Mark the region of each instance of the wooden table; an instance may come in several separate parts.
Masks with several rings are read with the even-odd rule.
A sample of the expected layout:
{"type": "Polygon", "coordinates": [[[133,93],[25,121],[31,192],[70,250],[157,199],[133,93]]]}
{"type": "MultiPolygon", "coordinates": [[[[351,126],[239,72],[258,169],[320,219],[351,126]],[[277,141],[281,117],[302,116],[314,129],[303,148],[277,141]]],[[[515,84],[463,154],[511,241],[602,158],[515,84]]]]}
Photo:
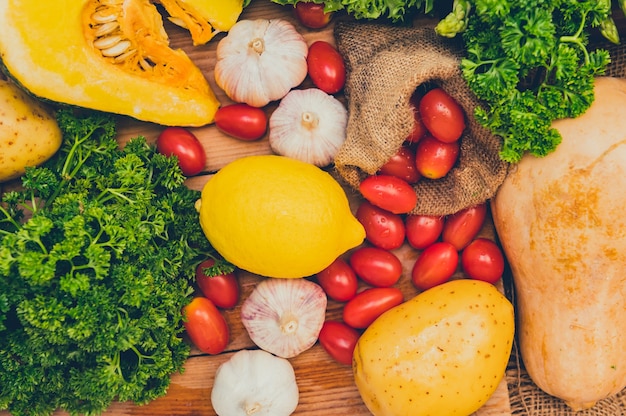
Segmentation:
{"type": "MultiPolygon", "coordinates": [[[[229,359],[234,352],[242,349],[255,348],[239,319],[240,304],[233,309],[223,312],[231,329],[231,340],[225,352],[216,356],[205,355],[193,347],[183,374],[173,374],[167,395],[143,406],[126,403],[114,403],[104,415],[148,415],[152,416],[195,415],[209,416],[216,415],[211,405],[210,397],[215,371],[219,365],[229,359]]],[[[309,350],[290,360],[295,370],[301,399],[294,415],[353,416],[370,414],[361,399],[354,383],[351,367],[335,363],[317,343],[309,350]]],[[[252,142],[245,142],[225,136],[212,125],[190,130],[201,140],[207,154],[207,165],[204,173],[187,180],[189,188],[200,190],[212,174],[231,161],[246,155],[271,153],[267,138],[252,142]]],[[[208,45],[193,47],[186,32],[166,22],[172,47],[184,49],[203,71],[223,106],[231,102],[215,83],[213,73],[216,44],[223,35],[218,35],[208,45]]],[[[321,39],[334,43],[331,25],[321,30],[309,30],[299,25],[291,13],[291,6],[281,6],[266,0],[253,0],[251,5],[241,15],[240,19],[263,18],[283,18],[293,22],[309,44],[315,40],[321,39]]],[[[164,127],[119,116],[120,126],[119,141],[124,144],[129,138],[141,135],[153,142],[164,127]]],[[[511,414],[507,387],[504,379],[494,395],[475,415],[482,416],[494,415],[501,416],[511,414]]],[[[410,281],[410,270],[419,253],[406,245],[395,251],[404,264],[404,272],[399,284],[408,299],[418,293],[410,281]]],[[[242,299],[246,298],[255,286],[263,277],[240,271],[238,275],[242,290],[242,299]]],[[[328,300],[327,318],[341,319],[342,304],[328,300]]],[[[489,219],[482,232],[483,236],[492,237],[496,235],[489,219]]],[[[360,200],[354,193],[348,192],[354,210],[360,200]]],[[[271,104],[266,107],[269,116],[277,105],[271,104]]],[[[306,88],[312,85],[308,79],[301,85],[306,88]]],[[[54,414],[59,416],[67,414],[59,411],[54,414]]],[[[0,412],[0,416],[7,416],[8,412],[0,412]]]]}

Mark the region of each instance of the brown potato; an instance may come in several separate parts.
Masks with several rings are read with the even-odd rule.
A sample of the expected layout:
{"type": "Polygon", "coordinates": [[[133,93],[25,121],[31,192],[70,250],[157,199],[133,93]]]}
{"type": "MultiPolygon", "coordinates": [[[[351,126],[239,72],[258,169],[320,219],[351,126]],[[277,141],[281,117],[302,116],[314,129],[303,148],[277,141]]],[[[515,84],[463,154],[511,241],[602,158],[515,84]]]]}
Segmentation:
{"type": "Polygon", "coordinates": [[[24,173],[27,166],[36,166],[48,160],[60,147],[62,140],[62,134],[52,112],[42,103],[30,96],[13,83],[9,81],[0,79],[0,183],[19,177],[24,173]]]}

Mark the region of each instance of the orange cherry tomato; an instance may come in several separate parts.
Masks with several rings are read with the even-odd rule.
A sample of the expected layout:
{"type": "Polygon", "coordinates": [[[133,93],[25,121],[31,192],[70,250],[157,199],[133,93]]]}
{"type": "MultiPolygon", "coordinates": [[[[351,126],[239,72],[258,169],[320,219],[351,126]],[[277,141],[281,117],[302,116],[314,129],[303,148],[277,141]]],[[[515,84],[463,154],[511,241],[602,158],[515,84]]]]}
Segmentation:
{"type": "Polygon", "coordinates": [[[211,300],[204,297],[195,297],[190,303],[183,308],[183,325],[189,337],[195,346],[203,352],[214,355],[223,352],[228,344],[229,340],[229,329],[226,320],[211,300]]]}

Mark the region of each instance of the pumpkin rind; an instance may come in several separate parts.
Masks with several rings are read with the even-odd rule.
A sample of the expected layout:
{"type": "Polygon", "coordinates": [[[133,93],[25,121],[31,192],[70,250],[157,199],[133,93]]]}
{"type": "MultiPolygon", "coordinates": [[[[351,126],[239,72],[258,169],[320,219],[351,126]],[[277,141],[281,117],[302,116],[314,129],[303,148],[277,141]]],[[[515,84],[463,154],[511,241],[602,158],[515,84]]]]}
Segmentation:
{"type": "Polygon", "coordinates": [[[243,9],[243,0],[221,0],[217,1],[205,0],[158,0],[170,15],[169,20],[176,24],[189,30],[195,45],[205,44],[218,33],[228,31],[237,21],[243,9]]]}
{"type": "Polygon", "coordinates": [[[626,257],[626,218],[624,214],[624,191],[626,184],[626,120],[622,115],[626,100],[626,81],[613,78],[597,78],[595,86],[595,101],[585,114],[577,118],[556,121],[553,126],[563,135],[563,141],[554,152],[543,158],[526,156],[510,172],[492,202],[494,224],[512,270],[516,291],[520,348],[525,367],[535,384],[549,394],[560,398],[576,411],[592,407],[597,401],[612,396],[626,387],[626,257]]]}
{"type": "Polygon", "coordinates": [[[117,0],[61,0],[53,2],[44,2],[33,0],[0,0],[0,26],[4,32],[0,39],[0,58],[9,75],[32,94],[43,99],[102,111],[126,115],[145,121],[166,125],[200,126],[212,123],[219,103],[202,72],[182,50],[174,50],[169,47],[169,40],[164,30],[161,16],[155,6],[148,0],[121,1],[117,0]],[[121,36],[119,42],[115,43],[114,36],[121,36]],[[107,31],[106,23],[112,28],[117,29],[107,31]],[[118,15],[111,20],[111,13],[118,15]]]}

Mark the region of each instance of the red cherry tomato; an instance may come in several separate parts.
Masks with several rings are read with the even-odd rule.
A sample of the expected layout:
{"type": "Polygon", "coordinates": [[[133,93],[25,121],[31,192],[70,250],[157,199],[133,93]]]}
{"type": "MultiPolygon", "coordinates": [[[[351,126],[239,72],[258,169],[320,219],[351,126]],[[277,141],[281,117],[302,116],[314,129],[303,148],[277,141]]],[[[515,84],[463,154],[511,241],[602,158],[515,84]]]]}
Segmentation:
{"type": "Polygon", "coordinates": [[[457,101],[441,88],[433,88],[422,97],[419,103],[419,113],[426,128],[434,137],[443,142],[449,143],[457,141],[461,136],[465,128],[465,115],[464,111],[457,101]]]}
{"type": "Polygon", "coordinates": [[[233,308],[238,303],[240,294],[240,288],[237,278],[234,273],[230,273],[213,276],[208,276],[204,273],[204,269],[211,267],[215,264],[215,259],[207,259],[198,265],[196,272],[196,280],[198,287],[204,296],[213,302],[217,307],[227,309],[233,308]]]}
{"type": "Polygon", "coordinates": [[[229,341],[229,329],[225,319],[212,301],[204,297],[195,297],[190,303],[183,308],[183,314],[184,318],[183,325],[189,337],[195,346],[203,352],[210,354],[218,354],[224,351],[229,341]]]}
{"type": "Polygon", "coordinates": [[[416,168],[422,176],[431,179],[439,179],[448,174],[457,161],[460,151],[460,147],[459,142],[445,143],[438,140],[431,135],[427,135],[417,143],[416,152],[416,168]]]}
{"type": "Polygon", "coordinates": [[[376,287],[367,289],[359,293],[351,300],[345,304],[343,311],[343,321],[348,325],[354,328],[359,329],[366,328],[381,315],[388,310],[401,304],[404,300],[402,291],[398,288],[394,287],[388,287],[382,288],[376,287]]]}
{"type": "Polygon", "coordinates": [[[220,107],[217,111],[214,118],[216,127],[224,133],[235,138],[246,141],[251,141],[259,139],[265,135],[267,128],[268,119],[264,110],[244,103],[238,103],[220,107]]]}
{"type": "Polygon", "coordinates": [[[366,240],[375,246],[383,249],[390,250],[400,247],[404,243],[406,232],[403,218],[399,214],[395,214],[374,205],[367,201],[367,200],[362,201],[357,210],[355,216],[359,222],[363,225],[366,233],[366,240]]]}
{"type": "Polygon", "coordinates": [[[345,84],[346,76],[345,64],[343,58],[337,50],[329,43],[325,41],[319,40],[314,42],[309,46],[307,58],[308,73],[314,85],[328,94],[333,94],[342,90],[345,84]]]}
{"type": "Polygon", "coordinates": [[[446,217],[441,237],[442,241],[450,242],[459,252],[465,247],[478,235],[484,224],[487,212],[487,204],[483,203],[474,206],[468,207],[446,217]]]}
{"type": "Polygon", "coordinates": [[[461,263],[463,271],[472,279],[485,281],[494,284],[501,278],[504,271],[504,256],[498,245],[493,241],[486,238],[477,238],[471,242],[463,251],[461,255],[461,263]]]}
{"type": "Polygon", "coordinates": [[[294,13],[299,22],[304,26],[311,29],[319,29],[328,25],[332,17],[333,13],[331,12],[324,12],[324,3],[316,3],[304,1],[298,1],[295,6],[294,13]]]}
{"type": "Polygon", "coordinates": [[[401,146],[395,154],[379,169],[379,173],[398,177],[406,181],[411,184],[415,183],[419,180],[421,176],[416,167],[415,162],[415,151],[411,148],[407,146],[401,146]]]}
{"type": "Polygon", "coordinates": [[[358,287],[358,280],[356,274],[347,262],[342,258],[337,258],[327,267],[316,275],[318,284],[322,287],[327,295],[332,299],[339,302],[345,302],[353,298],[356,294],[358,287]]]}
{"type": "Polygon", "coordinates": [[[402,274],[402,264],[398,257],[390,251],[375,247],[364,246],[354,250],[349,259],[350,265],[358,277],[371,286],[382,287],[389,287],[397,283],[402,274]]]}
{"type": "Polygon", "coordinates": [[[439,238],[443,229],[445,216],[415,215],[409,215],[405,217],[406,238],[410,246],[418,250],[422,250],[436,242],[439,238]]]}
{"type": "Polygon", "coordinates": [[[360,183],[359,189],[364,198],[376,206],[396,214],[402,214],[410,212],[415,206],[417,202],[417,194],[410,184],[404,180],[394,176],[381,174],[369,176],[360,183]]]}
{"type": "Polygon", "coordinates": [[[420,92],[416,91],[412,96],[409,101],[411,109],[413,110],[414,120],[414,125],[412,130],[405,140],[405,142],[410,143],[416,143],[427,134],[427,130],[425,126],[419,113],[419,102],[421,98],[420,92]]]}
{"type": "Polygon", "coordinates": [[[417,259],[412,270],[412,282],[419,290],[426,290],[448,281],[454,274],[458,266],[459,256],[457,250],[450,243],[442,242],[437,242],[424,249],[417,259]]]}
{"type": "Polygon", "coordinates": [[[157,138],[156,146],[159,153],[169,156],[176,156],[182,172],[185,176],[193,176],[199,174],[205,168],[206,162],[206,154],[202,145],[195,135],[183,128],[179,127],[166,127],[157,138]]]}
{"type": "Polygon", "coordinates": [[[325,321],[318,336],[320,343],[325,351],[336,361],[345,365],[351,365],[355,347],[360,336],[358,331],[342,322],[341,321],[325,321]]]}

